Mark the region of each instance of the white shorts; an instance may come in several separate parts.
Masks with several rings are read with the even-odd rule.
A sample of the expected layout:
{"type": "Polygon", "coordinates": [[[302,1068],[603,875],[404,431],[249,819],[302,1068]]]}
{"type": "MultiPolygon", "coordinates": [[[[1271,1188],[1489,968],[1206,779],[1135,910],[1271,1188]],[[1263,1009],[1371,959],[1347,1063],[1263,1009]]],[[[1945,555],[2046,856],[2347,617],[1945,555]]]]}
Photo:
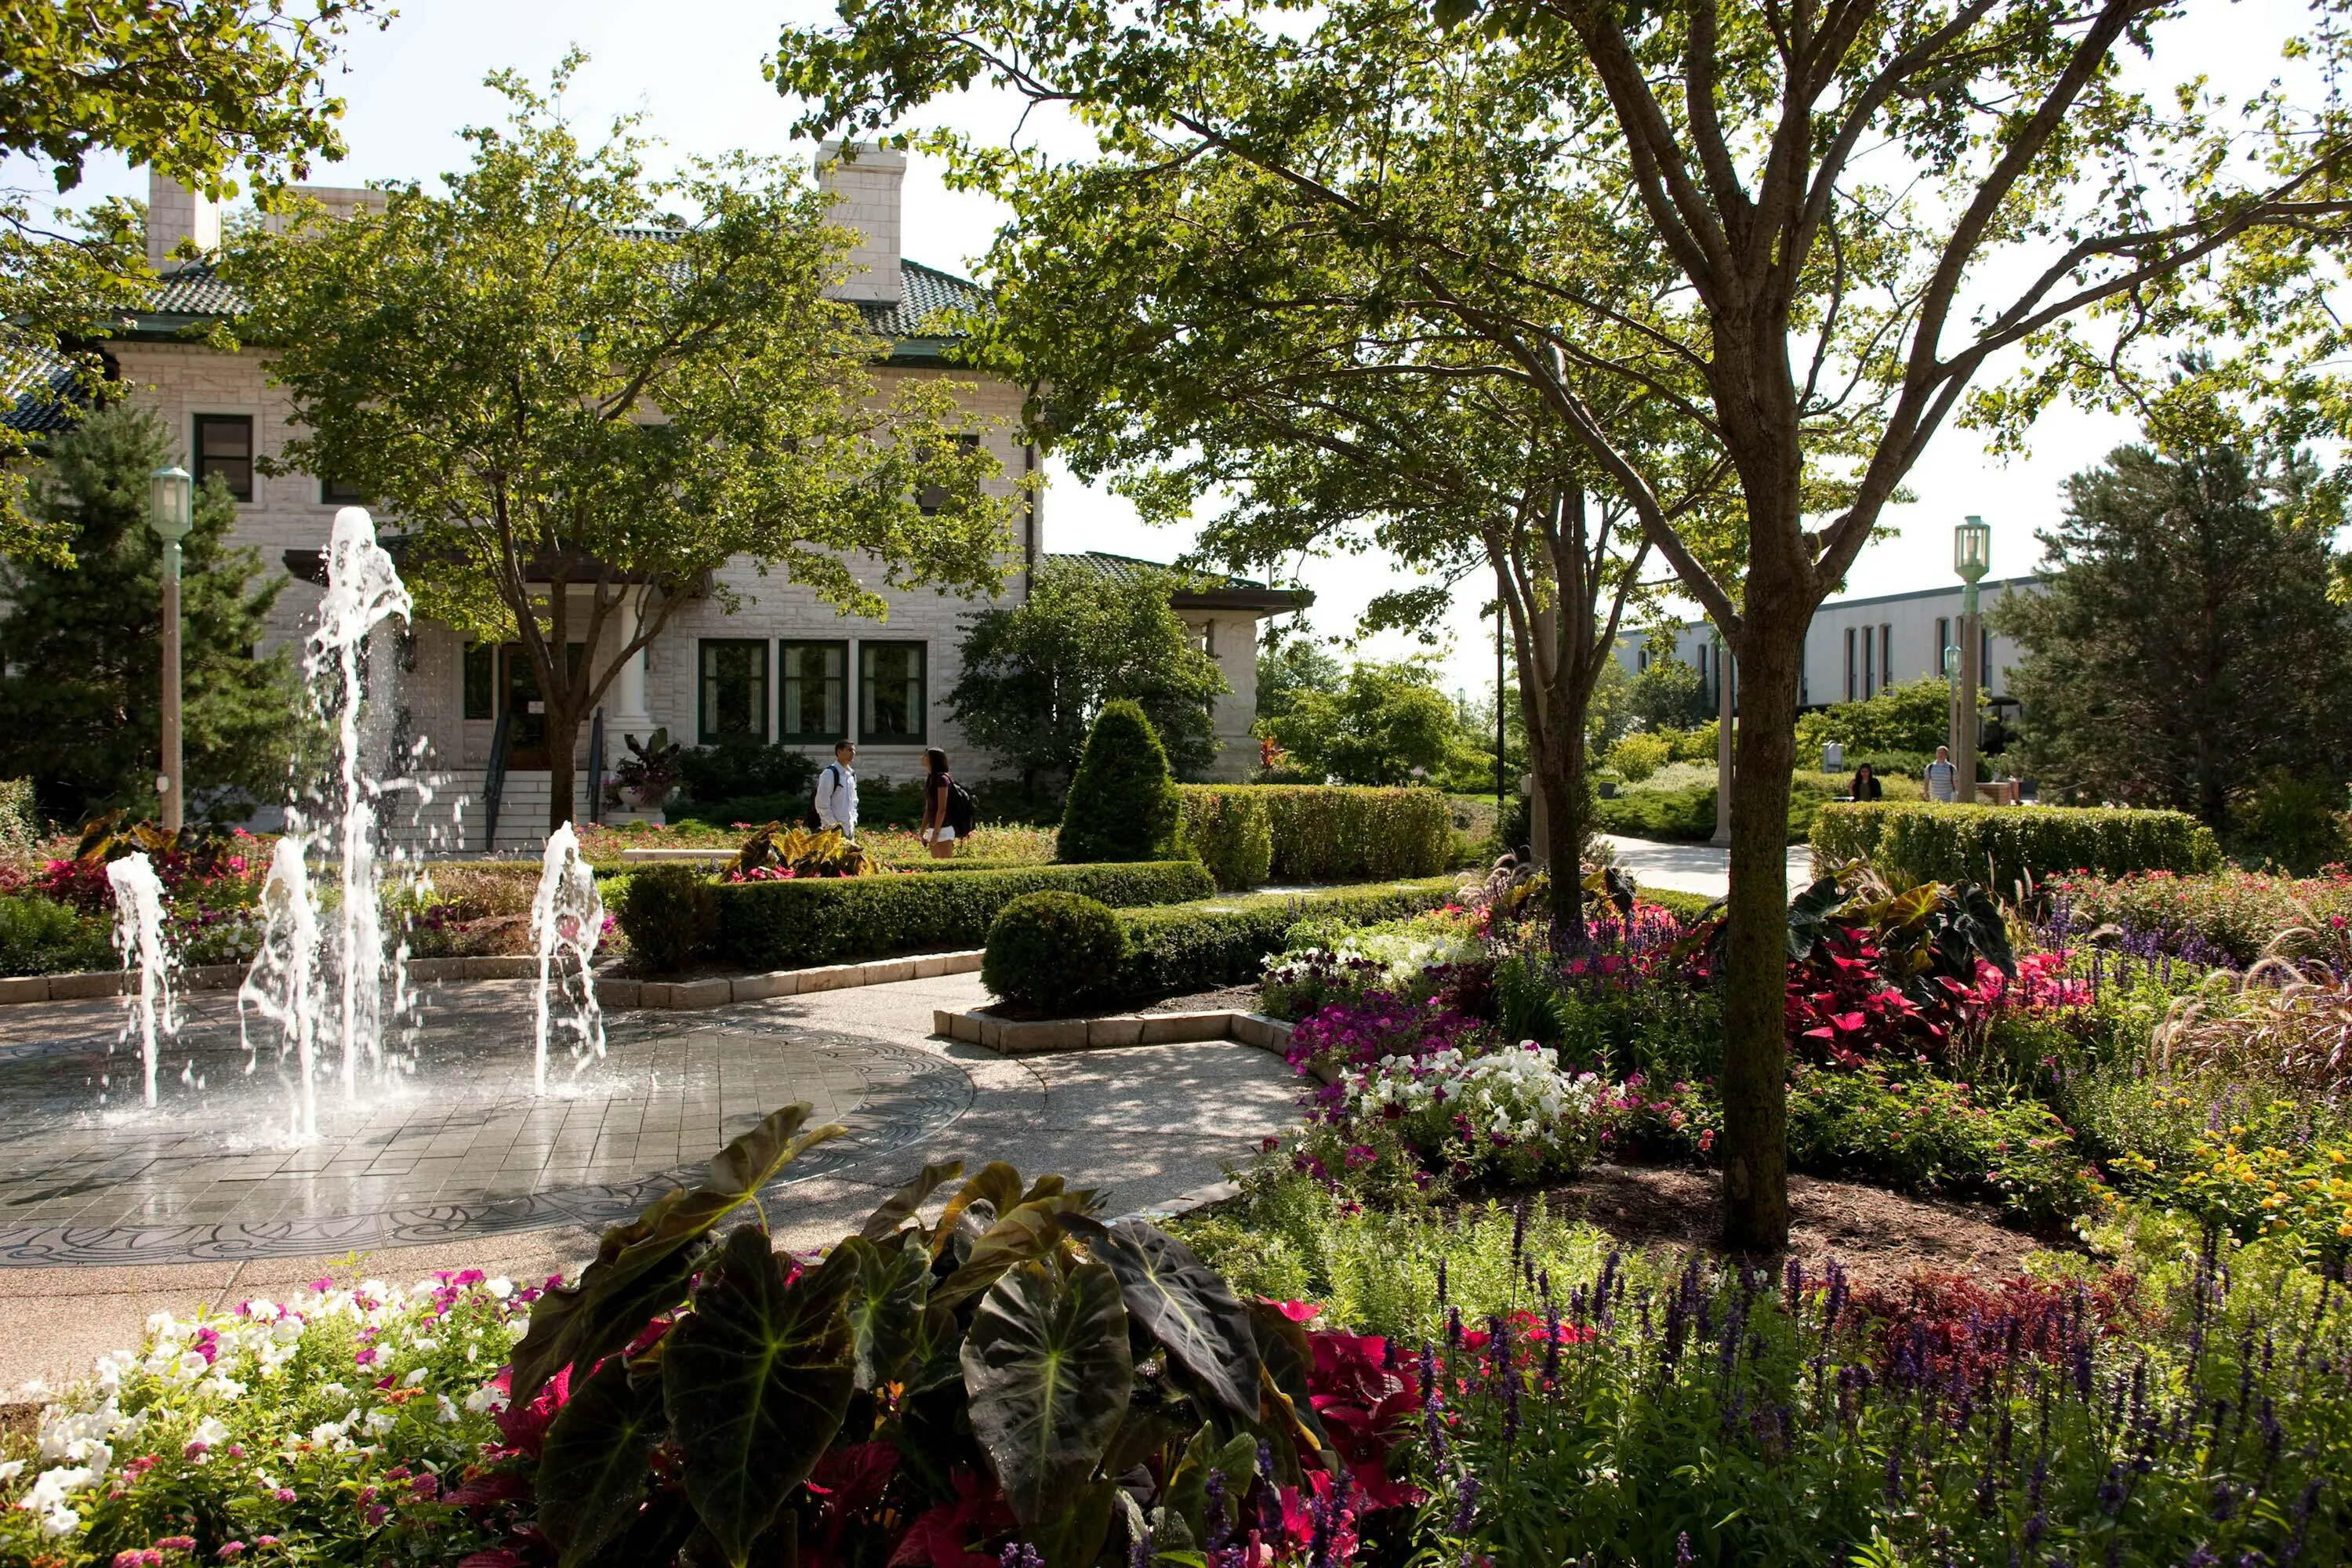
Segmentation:
{"type": "Polygon", "coordinates": [[[944,826],[926,831],[929,841],[936,843],[952,842],[956,837],[955,829],[950,826],[944,826]]]}

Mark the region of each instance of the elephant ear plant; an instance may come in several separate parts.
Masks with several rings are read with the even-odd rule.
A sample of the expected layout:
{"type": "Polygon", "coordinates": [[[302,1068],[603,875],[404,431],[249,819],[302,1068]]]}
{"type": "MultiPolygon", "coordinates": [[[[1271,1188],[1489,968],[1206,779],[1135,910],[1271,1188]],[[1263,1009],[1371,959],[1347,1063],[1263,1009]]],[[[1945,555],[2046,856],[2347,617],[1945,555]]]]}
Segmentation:
{"type": "Polygon", "coordinates": [[[542,1296],[512,1359],[513,1409],[549,1413],[536,1469],[537,1524],[564,1568],[631,1568],[664,1563],[872,1563],[1026,1544],[1051,1568],[1087,1568],[1108,1552],[1199,1556],[1224,1506],[1258,1481],[1262,1455],[1275,1467],[1266,1483],[1299,1484],[1303,1471],[1340,1468],[1308,1403],[1311,1352],[1303,1331],[1269,1306],[1244,1302],[1180,1241],[1136,1218],[1103,1224],[1094,1194],[992,1163],[952,1188],[932,1223],[919,1217],[926,1202],[963,1175],[961,1163],[930,1165],[812,1264],[775,1251],[757,1195],[793,1158],[845,1131],[834,1124],[804,1130],[809,1106],[780,1110],[720,1152],[703,1185],[666,1195],[607,1235],[576,1284],[542,1296]],[[719,1239],[720,1223],[747,1205],[759,1217],[719,1239]]]}

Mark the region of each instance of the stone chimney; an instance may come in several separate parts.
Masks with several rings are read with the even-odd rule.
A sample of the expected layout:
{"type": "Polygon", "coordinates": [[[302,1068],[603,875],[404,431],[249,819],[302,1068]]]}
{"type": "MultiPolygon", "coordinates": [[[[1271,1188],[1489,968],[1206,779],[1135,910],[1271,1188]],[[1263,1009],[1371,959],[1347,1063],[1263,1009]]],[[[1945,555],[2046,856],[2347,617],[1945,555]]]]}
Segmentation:
{"type": "Polygon", "coordinates": [[[831,221],[858,235],[845,258],[850,275],[827,293],[845,300],[897,303],[903,298],[901,198],[906,163],[903,153],[849,143],[825,142],[818,154],[818,187],[835,202],[831,221]]]}
{"type": "Polygon", "coordinates": [[[145,231],[149,265],[159,271],[178,264],[174,255],[184,240],[192,241],[197,249],[210,255],[218,250],[221,239],[221,209],[219,204],[151,169],[145,231]]]}
{"type": "MultiPolygon", "coordinates": [[[[381,213],[388,204],[388,193],[366,188],[298,184],[288,187],[288,195],[320,204],[330,221],[343,221],[362,209],[381,213]]],[[[264,228],[273,235],[286,234],[293,226],[293,214],[284,210],[271,210],[263,215],[264,228]]]]}

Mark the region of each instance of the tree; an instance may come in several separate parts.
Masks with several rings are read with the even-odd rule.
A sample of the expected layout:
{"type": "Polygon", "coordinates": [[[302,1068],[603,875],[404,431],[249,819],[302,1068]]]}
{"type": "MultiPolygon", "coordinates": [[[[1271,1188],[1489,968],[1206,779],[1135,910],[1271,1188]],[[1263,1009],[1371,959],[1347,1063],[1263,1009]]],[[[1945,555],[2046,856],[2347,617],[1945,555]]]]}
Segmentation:
{"type": "MultiPolygon", "coordinates": [[[[1068,11],[1023,0],[903,0],[845,9],[838,30],[788,31],[774,68],[780,87],[814,99],[804,128],[875,124],[982,78],[1076,111],[1108,152],[1161,167],[1215,153],[1244,161],[1317,200],[1322,221],[1386,247],[1384,305],[1424,307],[1507,355],[1601,470],[1736,657],[1741,699],[1726,933],[1723,1165],[1727,1241],[1772,1249],[1786,1243],[1785,837],[1802,644],[1814,609],[1844,576],[1907,472],[1995,357],[2078,331],[2119,363],[2141,343],[2148,296],[2193,288],[2241,240],[2333,250],[2342,237],[2346,106],[2262,92],[2227,115],[2184,61],[2160,88],[2120,68],[2126,53],[2152,53],[2177,8],[2151,0],[1851,0],[1793,6],[1765,0],[1623,5],[1609,0],[1437,0],[1436,14],[1392,0],[1335,0],[1306,18],[1275,6],[1068,11]],[[1474,114],[1517,121],[1511,155],[1476,160],[1481,198],[1543,187],[1572,221],[1550,250],[1522,258],[1451,246],[1459,207],[1390,199],[1393,163],[1415,170],[1420,148],[1459,146],[1454,124],[1425,114],[1408,65],[1483,59],[1474,114]],[[1745,526],[1736,576],[1710,564],[1673,510],[1688,454],[1671,443],[1672,464],[1618,436],[1598,385],[1671,408],[1731,470],[1745,526]],[[1648,307],[1591,282],[1617,266],[1671,280],[1648,307]],[[1335,123],[1360,128],[1347,156],[1328,157],[1335,123]],[[1531,285],[1557,305],[1540,315],[1513,308],[1531,285]],[[1834,486],[1822,484],[1822,451],[1838,453],[1834,486]]],[[[2296,49],[2330,73],[2352,47],[2324,3],[2296,49]]],[[[2029,416],[2031,399],[1973,407],[1985,418],[2029,416]]]]}
{"type": "MultiPolygon", "coordinates": [[[[307,6],[222,0],[157,5],[144,0],[27,0],[5,7],[6,64],[0,71],[0,154],[45,168],[56,193],[76,189],[91,152],[112,152],[216,197],[236,192],[230,170],[240,162],[260,186],[307,174],[310,155],[341,156],[335,123],[343,105],[325,93],[323,73],[346,26],[375,11],[374,0],[314,0],[307,6]]],[[[0,189],[0,363],[13,373],[41,366],[30,385],[10,385],[42,406],[42,426],[58,422],[104,392],[104,363],[90,346],[152,282],[138,208],[117,199],[50,225],[37,218],[27,191],[0,189]]],[[[41,529],[23,509],[19,475],[9,466],[28,449],[22,431],[0,424],[0,557],[40,557],[58,565],[73,558],[68,533],[41,529]]]]}
{"type": "Polygon", "coordinates": [[[1337,691],[1299,690],[1283,715],[1263,722],[1261,729],[1307,773],[1349,784],[1399,785],[1425,781],[1441,773],[1458,742],[1458,718],[1453,702],[1436,685],[1428,666],[1411,662],[1360,661],[1349,668],[1337,691]]]}
{"type": "Polygon", "coordinates": [[[1256,677],[1256,715],[1261,720],[1285,715],[1302,692],[1336,692],[1343,678],[1343,667],[1335,656],[1309,638],[1300,637],[1263,643],[1258,653],[1256,677]]]}
{"type": "MultiPolygon", "coordinates": [[[[171,461],[175,443],[154,415],[120,407],[92,413],[57,439],[29,493],[33,521],[71,541],[66,564],[42,560],[0,565],[0,775],[31,777],[43,810],[68,822],[121,805],[152,813],[160,753],[161,543],[147,525],[150,475],[171,461]]],[[[216,477],[197,490],[182,558],[183,741],[192,797],[266,797],[284,785],[294,707],[286,651],[256,658],[266,617],[283,583],[252,551],[228,548],[238,508],[216,477]]]]}
{"type": "Polygon", "coordinates": [[[698,595],[732,598],[710,575],[739,556],[807,587],[845,614],[887,615],[877,584],[989,592],[1000,582],[1010,503],[981,489],[995,468],[944,383],[908,378],[886,399],[866,370],[882,350],[850,307],[821,294],[842,275],[841,232],[826,226],[824,199],[785,165],[740,154],[693,163],[674,181],[648,178],[634,120],[620,120],[601,147],[583,147],[544,99],[510,73],[489,79],[514,106],[508,126],[467,131],[474,159],[437,196],[413,185],[390,191],[384,212],[306,224],[289,238],[253,234],[232,259],[251,303],[238,331],[265,347],[302,430],[270,468],[332,475],[378,499],[405,531],[404,565],[421,612],[487,640],[519,639],[536,674],[551,762],[551,829],[572,813],[575,735],[622,668],[698,595]]]}
{"type": "Polygon", "coordinates": [[[1708,713],[1696,667],[1670,655],[1658,656],[1631,679],[1626,703],[1629,716],[1639,728],[1649,730],[1685,729],[1714,716],[1708,713]]]}
{"type": "MultiPolygon", "coordinates": [[[[1849,752],[1909,751],[1928,752],[1948,742],[1955,702],[1954,682],[1941,677],[1930,676],[1885,688],[1867,700],[1838,703],[1801,718],[1796,731],[1800,749],[1813,753],[1826,742],[1841,742],[1849,752]]],[[[1990,711],[1980,689],[1979,703],[1980,722],[1990,711]]]]}
{"type": "Polygon", "coordinates": [[[2040,535],[2051,568],[2043,594],[2008,595],[1994,611],[1994,623],[2025,647],[2009,679],[2024,709],[2022,745],[2033,767],[2062,790],[2091,798],[2187,810],[2221,829],[2234,792],[2273,770],[2340,785],[2352,767],[2352,613],[2327,597],[2335,560],[2327,541],[2340,517],[2331,494],[2314,498],[2309,460],[2293,453],[2252,448],[2241,432],[2158,424],[2149,445],[2125,446],[2067,482],[2068,509],[2060,525],[2040,535]]]}
{"type": "Polygon", "coordinates": [[[1071,784],[1057,839],[1057,858],[1066,863],[1136,862],[1179,858],[1185,854],[1179,800],[1164,749],[1140,704],[1121,699],[1106,704],[1097,718],[1071,784]]]}
{"type": "Polygon", "coordinates": [[[1019,770],[1025,794],[1033,794],[1039,772],[1071,775],[1078,765],[1092,721],[1107,701],[1135,700],[1152,721],[1179,775],[1198,776],[1216,756],[1210,704],[1229,688],[1215,660],[1196,647],[1170,601],[1186,580],[1172,571],[1139,571],[1109,579],[1079,563],[1048,556],[1037,565],[1028,600],[1016,606],[992,605],[967,618],[961,653],[961,672],[947,700],[967,739],[1019,770]]]}

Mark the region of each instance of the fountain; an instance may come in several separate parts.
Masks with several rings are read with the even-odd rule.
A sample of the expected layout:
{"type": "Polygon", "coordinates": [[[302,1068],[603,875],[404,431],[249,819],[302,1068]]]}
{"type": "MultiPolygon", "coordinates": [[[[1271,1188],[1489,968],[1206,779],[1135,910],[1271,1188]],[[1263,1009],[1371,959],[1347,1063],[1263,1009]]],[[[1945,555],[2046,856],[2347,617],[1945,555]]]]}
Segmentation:
{"type": "Polygon", "coordinates": [[[164,936],[164,889],[147,854],[137,851],[110,863],[106,874],[116,901],[113,940],[126,971],[137,967],[139,986],[125,1001],[130,1016],[123,1032],[126,1038],[134,1027],[141,1037],[144,1104],[156,1106],[159,1036],[177,1033],[178,1024],[171,957],[164,936]]]}
{"type": "Polygon", "coordinates": [[[239,1038],[250,1062],[256,1053],[247,1032],[247,1010],[257,1012],[281,1029],[280,1060],[293,1057],[299,1077],[294,1088],[290,1134],[304,1140],[318,1135],[315,1082],[317,1024],[323,1011],[323,987],[318,964],[320,942],[316,909],[310,890],[299,818],[289,811],[287,832],[277,841],[263,891],[264,940],[238,992],[239,1038]]]}
{"type": "Polygon", "coordinates": [[[592,869],[581,857],[575,829],[567,822],[549,836],[542,857],[542,868],[530,915],[539,964],[539,983],[535,996],[533,1095],[544,1095],[551,1023],[551,990],[572,1000],[571,1015],[562,1022],[574,1037],[571,1050],[576,1064],[605,1056],[604,1028],[591,964],[604,923],[604,910],[592,869]]]}

